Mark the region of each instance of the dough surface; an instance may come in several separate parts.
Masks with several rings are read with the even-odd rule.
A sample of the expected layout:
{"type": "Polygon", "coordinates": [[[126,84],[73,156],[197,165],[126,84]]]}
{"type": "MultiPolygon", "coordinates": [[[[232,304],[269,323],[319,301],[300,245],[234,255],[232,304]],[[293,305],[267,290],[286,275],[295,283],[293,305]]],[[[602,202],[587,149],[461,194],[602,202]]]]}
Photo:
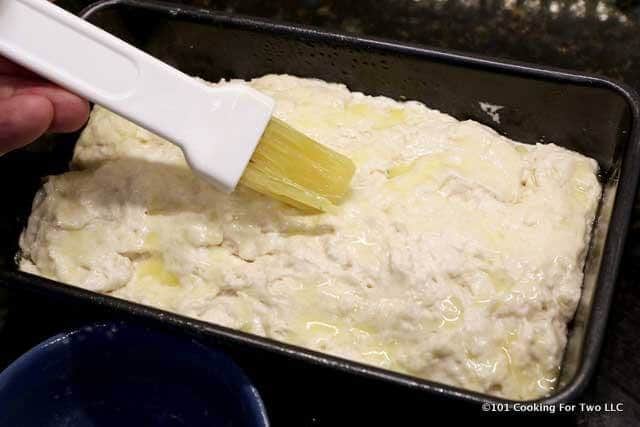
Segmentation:
{"type": "Polygon", "coordinates": [[[243,188],[230,195],[222,194],[191,174],[178,148],[98,106],[75,148],[72,173],[49,177],[35,199],[29,223],[21,238],[21,269],[77,286],[369,364],[497,396],[523,400],[543,396],[554,387],[566,342],[567,328],[580,298],[584,259],[601,190],[595,161],[551,144],[534,146],[518,144],[473,121],[460,121],[413,101],[403,102],[351,92],[343,85],[283,75],[268,75],[249,83],[277,100],[276,115],[313,138],[353,159],[358,166],[351,193],[334,214],[305,214],[243,188]]]}

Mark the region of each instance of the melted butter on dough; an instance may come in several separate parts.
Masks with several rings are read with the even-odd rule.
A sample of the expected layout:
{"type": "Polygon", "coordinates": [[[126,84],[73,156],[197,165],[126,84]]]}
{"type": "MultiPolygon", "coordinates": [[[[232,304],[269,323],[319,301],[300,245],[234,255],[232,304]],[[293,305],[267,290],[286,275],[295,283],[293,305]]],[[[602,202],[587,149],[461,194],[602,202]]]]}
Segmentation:
{"type": "Polygon", "coordinates": [[[351,92],[343,85],[271,74],[249,83],[277,100],[275,115],[326,145],[352,158],[358,166],[351,194],[334,214],[308,215],[242,188],[230,195],[220,193],[190,173],[179,148],[97,106],[75,149],[73,165],[78,171],[50,177],[34,201],[33,213],[20,241],[22,269],[93,290],[385,368],[515,400],[541,397],[554,387],[566,341],[566,330],[580,296],[584,258],[600,193],[596,161],[553,145],[523,146],[476,122],[460,121],[419,104],[351,92]]]}

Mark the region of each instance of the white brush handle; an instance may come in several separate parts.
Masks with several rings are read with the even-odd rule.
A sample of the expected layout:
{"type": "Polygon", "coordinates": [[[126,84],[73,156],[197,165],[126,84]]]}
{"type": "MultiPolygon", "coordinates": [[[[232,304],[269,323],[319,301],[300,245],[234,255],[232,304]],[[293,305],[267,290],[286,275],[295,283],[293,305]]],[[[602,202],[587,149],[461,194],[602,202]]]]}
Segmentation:
{"type": "Polygon", "coordinates": [[[85,21],[44,0],[0,0],[0,54],[93,102],[102,105],[183,148],[188,161],[194,169],[208,176],[223,190],[230,191],[235,187],[269,120],[274,104],[272,99],[248,87],[241,85],[228,85],[218,88],[211,88],[85,21]]]}

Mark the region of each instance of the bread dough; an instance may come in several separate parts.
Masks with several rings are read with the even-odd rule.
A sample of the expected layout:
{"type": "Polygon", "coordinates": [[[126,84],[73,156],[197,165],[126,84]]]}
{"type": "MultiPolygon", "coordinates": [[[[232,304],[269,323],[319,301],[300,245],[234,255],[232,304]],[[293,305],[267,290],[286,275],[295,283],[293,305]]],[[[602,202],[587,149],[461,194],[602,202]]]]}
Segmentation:
{"type": "Polygon", "coordinates": [[[96,106],[75,150],[72,172],[49,178],[35,200],[29,223],[21,238],[20,269],[85,288],[354,360],[472,390],[515,399],[529,399],[546,395],[555,385],[567,337],[567,327],[580,297],[585,255],[601,190],[595,161],[552,144],[521,145],[474,121],[459,121],[417,102],[402,102],[350,92],[344,85],[283,75],[270,75],[250,81],[250,85],[277,100],[275,115],[324,144],[352,158],[357,166],[351,193],[335,213],[307,214],[243,188],[230,195],[222,194],[191,173],[178,148],[102,108],[96,106]]]}

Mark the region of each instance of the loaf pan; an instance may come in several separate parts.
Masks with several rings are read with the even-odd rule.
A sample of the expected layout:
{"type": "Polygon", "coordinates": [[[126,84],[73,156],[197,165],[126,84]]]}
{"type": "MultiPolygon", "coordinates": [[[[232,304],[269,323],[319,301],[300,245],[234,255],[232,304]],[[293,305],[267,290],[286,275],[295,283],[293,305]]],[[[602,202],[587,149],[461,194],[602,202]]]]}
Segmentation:
{"type": "MultiPolygon", "coordinates": [[[[639,99],[630,89],[605,79],[519,63],[509,63],[486,58],[375,39],[355,37],[311,28],[216,13],[208,10],[148,1],[112,0],[95,4],[83,12],[83,17],[187,73],[213,81],[223,78],[248,79],[270,73],[284,73],[344,83],[353,91],[419,101],[459,119],[472,119],[488,125],[510,138],[529,144],[552,142],[596,159],[600,165],[603,193],[586,262],[582,296],[570,332],[557,390],[536,402],[554,403],[577,399],[594,371],[605,330],[640,169],[640,146],[638,138],[639,99]],[[500,106],[499,117],[489,110],[491,105],[500,106]]],[[[432,394],[476,404],[482,402],[506,403],[510,401],[380,369],[236,331],[19,272],[16,263],[18,237],[30,214],[31,202],[45,175],[67,171],[76,135],[48,136],[34,145],[0,157],[2,209],[0,213],[0,283],[19,292],[69,304],[88,305],[99,311],[138,318],[155,325],[210,339],[237,353],[256,358],[254,363],[303,364],[302,372],[342,370],[343,378],[357,377],[393,389],[398,386],[414,394],[432,394]]]]}

